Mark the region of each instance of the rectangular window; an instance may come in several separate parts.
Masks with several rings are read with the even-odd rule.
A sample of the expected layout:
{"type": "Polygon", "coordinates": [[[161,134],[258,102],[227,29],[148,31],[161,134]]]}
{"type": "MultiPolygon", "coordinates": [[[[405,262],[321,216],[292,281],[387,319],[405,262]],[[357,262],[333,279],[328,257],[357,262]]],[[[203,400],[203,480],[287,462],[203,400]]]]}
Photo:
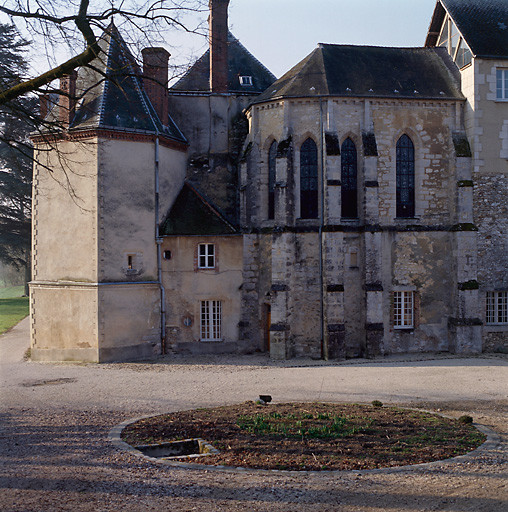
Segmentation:
{"type": "Polygon", "coordinates": [[[199,244],[198,249],[198,268],[203,269],[210,269],[215,268],[215,244],[199,244]]]}
{"type": "Polygon", "coordinates": [[[487,292],[486,297],[486,324],[508,324],[508,292],[504,291],[502,292],[487,292]]]}
{"type": "Polygon", "coordinates": [[[221,309],[222,311],[221,301],[209,300],[205,301],[201,301],[201,341],[221,341],[221,309]]]}
{"type": "Polygon", "coordinates": [[[252,86],[253,84],[252,80],[252,76],[240,76],[239,78],[241,86],[252,86]]]}
{"type": "Polygon", "coordinates": [[[499,100],[508,100],[508,69],[496,69],[496,98],[499,100]]]}
{"type": "Polygon", "coordinates": [[[394,328],[399,329],[414,328],[414,292],[410,291],[400,291],[398,292],[394,292],[393,297],[394,321],[394,328]]]}

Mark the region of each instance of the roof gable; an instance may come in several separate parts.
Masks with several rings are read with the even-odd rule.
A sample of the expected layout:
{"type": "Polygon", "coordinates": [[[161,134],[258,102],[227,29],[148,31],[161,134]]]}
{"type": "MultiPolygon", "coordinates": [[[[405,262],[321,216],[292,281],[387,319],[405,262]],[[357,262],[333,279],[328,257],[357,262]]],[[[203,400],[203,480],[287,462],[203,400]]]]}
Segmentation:
{"type": "Polygon", "coordinates": [[[282,97],[310,97],[314,96],[371,97],[462,99],[458,82],[450,70],[448,61],[450,58],[444,49],[418,48],[395,48],[324,44],[319,44],[317,49],[270,87],[255,100],[256,103],[282,97]]]}
{"type": "Polygon", "coordinates": [[[439,0],[433,15],[426,41],[426,46],[435,46],[447,11],[464,38],[475,57],[486,58],[508,58],[508,0],[439,0]]]}
{"type": "Polygon", "coordinates": [[[223,215],[192,186],[186,182],[176,199],[165,220],[162,225],[161,232],[162,235],[228,235],[237,233],[236,229],[229,223],[223,215]]]}
{"type": "MultiPolygon", "coordinates": [[[[259,62],[229,31],[228,36],[228,92],[232,92],[250,94],[258,94],[262,92],[277,79],[261,62],[259,62]],[[241,85],[239,76],[248,76],[252,77],[252,85],[241,85]]],[[[185,75],[174,85],[170,89],[170,91],[195,91],[206,92],[210,91],[210,52],[208,49],[191,67],[185,75]]]]}

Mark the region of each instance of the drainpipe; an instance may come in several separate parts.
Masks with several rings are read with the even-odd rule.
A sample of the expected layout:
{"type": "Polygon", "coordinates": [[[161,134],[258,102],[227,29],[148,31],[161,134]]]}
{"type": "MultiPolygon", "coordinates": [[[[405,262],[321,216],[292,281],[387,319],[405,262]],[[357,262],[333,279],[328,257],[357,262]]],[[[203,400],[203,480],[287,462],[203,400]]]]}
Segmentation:
{"type": "Polygon", "coordinates": [[[324,190],[325,178],[325,157],[324,134],[323,111],[323,102],[321,97],[319,101],[320,115],[320,134],[321,156],[321,195],[319,233],[319,264],[320,286],[320,323],[321,345],[321,355],[323,360],[328,360],[328,340],[325,334],[324,296],[324,277],[323,273],[324,267],[323,261],[324,253],[323,229],[325,213],[325,194],[324,190]]]}
{"type": "Polygon", "coordinates": [[[160,334],[161,342],[161,355],[165,354],[166,347],[165,332],[166,315],[165,296],[165,289],[162,280],[162,264],[161,251],[162,239],[160,235],[159,212],[159,137],[157,136],[155,140],[155,155],[154,166],[155,188],[155,238],[157,249],[157,277],[161,295],[161,330],[160,334]]]}

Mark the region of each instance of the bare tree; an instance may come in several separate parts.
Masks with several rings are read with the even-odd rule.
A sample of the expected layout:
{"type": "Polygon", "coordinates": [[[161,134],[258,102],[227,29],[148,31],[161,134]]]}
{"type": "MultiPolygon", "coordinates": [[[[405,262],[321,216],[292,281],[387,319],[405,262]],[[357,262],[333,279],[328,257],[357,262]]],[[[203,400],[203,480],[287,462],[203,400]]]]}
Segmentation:
{"type": "Polygon", "coordinates": [[[137,2],[133,0],[3,0],[0,4],[0,11],[9,16],[13,24],[31,34],[42,37],[49,63],[55,63],[50,69],[32,77],[25,76],[0,92],[0,106],[28,93],[44,90],[55,80],[68,74],[78,67],[87,65],[100,55],[97,32],[102,32],[113,18],[123,21],[123,34],[134,30],[148,41],[170,28],[188,31],[199,31],[199,27],[188,27],[184,21],[186,14],[205,11],[207,0],[160,0],[145,2],[137,2]],[[58,56],[54,50],[67,46],[71,51],[84,46],[84,50],[60,63],[56,63],[58,56]],[[74,14],[64,14],[70,11],[74,14]]]}

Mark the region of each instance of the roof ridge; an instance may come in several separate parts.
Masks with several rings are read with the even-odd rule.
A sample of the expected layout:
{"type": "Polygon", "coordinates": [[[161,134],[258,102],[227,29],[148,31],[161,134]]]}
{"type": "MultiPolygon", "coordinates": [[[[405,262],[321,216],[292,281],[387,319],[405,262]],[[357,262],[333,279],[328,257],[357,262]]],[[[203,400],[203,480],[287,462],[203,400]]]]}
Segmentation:
{"type": "Polygon", "coordinates": [[[354,44],[332,43],[318,43],[317,47],[330,46],[336,47],[353,48],[360,48],[364,49],[367,48],[389,50],[423,50],[427,51],[431,48],[423,46],[393,46],[371,45],[358,45],[354,44]]]}
{"type": "Polygon", "coordinates": [[[102,88],[100,100],[99,115],[99,127],[103,122],[103,117],[105,114],[106,102],[106,98],[108,93],[109,85],[109,78],[107,75],[107,70],[111,69],[112,49],[111,39],[112,37],[112,30],[109,28],[113,28],[117,29],[115,25],[111,23],[107,28],[104,33],[104,41],[106,41],[106,35],[110,37],[109,43],[105,43],[108,45],[108,50],[106,60],[106,68],[104,74],[104,79],[102,82],[102,88]]]}

